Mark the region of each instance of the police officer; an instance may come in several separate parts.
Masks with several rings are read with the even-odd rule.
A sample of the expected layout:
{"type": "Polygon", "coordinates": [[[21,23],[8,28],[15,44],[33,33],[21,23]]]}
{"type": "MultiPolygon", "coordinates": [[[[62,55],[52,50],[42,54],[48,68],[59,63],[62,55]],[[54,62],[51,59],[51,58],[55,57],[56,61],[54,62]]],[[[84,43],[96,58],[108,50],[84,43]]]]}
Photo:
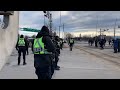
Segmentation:
{"type": "Polygon", "coordinates": [[[95,47],[98,47],[98,37],[96,37],[95,40],[95,47]]]}
{"type": "Polygon", "coordinates": [[[60,48],[62,51],[63,45],[63,39],[60,39],[60,48]]]}
{"type": "Polygon", "coordinates": [[[118,52],[120,52],[120,37],[118,40],[118,52]]]}
{"type": "Polygon", "coordinates": [[[118,38],[114,39],[113,43],[114,45],[114,53],[117,53],[118,51],[118,39],[116,39],[118,38]]]}
{"type": "Polygon", "coordinates": [[[26,65],[26,56],[25,58],[26,54],[26,50],[27,44],[26,40],[25,40],[23,35],[21,35],[20,38],[19,37],[16,45],[16,50],[18,50],[18,65],[20,65],[21,53],[23,53],[23,65],[26,65]]]}
{"type": "Polygon", "coordinates": [[[55,57],[55,61],[54,66],[55,64],[55,70],[60,70],[60,66],[58,66],[58,64],[60,53],[60,38],[57,36],[55,36],[55,44],[56,48],[55,57]]]}
{"type": "Polygon", "coordinates": [[[26,50],[28,56],[29,52],[29,50],[28,52],[29,48],[29,41],[27,36],[26,38],[27,45],[26,50]]]}
{"type": "Polygon", "coordinates": [[[52,78],[51,69],[52,60],[53,60],[51,57],[52,53],[56,52],[55,51],[55,47],[50,37],[49,33],[49,29],[45,26],[43,26],[40,32],[39,32],[34,40],[33,46],[34,58],[34,66],[36,70],[35,72],[38,77],[38,79],[50,79],[52,78]]]}
{"type": "Polygon", "coordinates": [[[72,51],[73,43],[74,45],[74,41],[71,37],[69,40],[70,51],[72,51]]]}
{"type": "Polygon", "coordinates": [[[104,48],[104,39],[100,39],[99,43],[102,51],[104,48]]]}

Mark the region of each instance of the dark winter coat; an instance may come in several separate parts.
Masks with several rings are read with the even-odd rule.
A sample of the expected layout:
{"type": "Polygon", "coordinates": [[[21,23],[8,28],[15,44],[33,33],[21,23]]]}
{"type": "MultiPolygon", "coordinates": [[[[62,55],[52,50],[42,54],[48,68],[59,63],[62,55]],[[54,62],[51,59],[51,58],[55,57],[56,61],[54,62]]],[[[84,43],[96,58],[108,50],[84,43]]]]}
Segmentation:
{"type": "Polygon", "coordinates": [[[118,46],[120,49],[120,39],[118,39],[118,46]]]}
{"type": "Polygon", "coordinates": [[[113,41],[114,47],[114,48],[118,48],[118,39],[117,39],[113,41]]]}
{"type": "MultiPolygon", "coordinates": [[[[55,52],[55,47],[49,35],[49,30],[48,29],[44,27],[44,28],[41,29],[41,30],[36,37],[37,38],[39,38],[43,37],[42,42],[43,42],[45,46],[45,50],[46,48],[48,52],[56,53],[55,52]]],[[[34,54],[34,66],[37,67],[35,68],[40,67],[40,68],[50,66],[52,61],[51,62],[52,59],[50,54],[45,55],[47,54],[34,54]]],[[[34,42],[33,43],[34,45],[34,42]]],[[[33,45],[32,44],[32,46],[33,46],[33,45]]]]}
{"type": "Polygon", "coordinates": [[[28,46],[26,39],[24,39],[25,43],[25,46],[18,46],[19,38],[18,39],[16,46],[16,50],[21,49],[26,49],[28,46]]]}
{"type": "Polygon", "coordinates": [[[69,39],[69,45],[70,47],[74,45],[74,41],[73,39],[73,44],[72,42],[71,44],[69,39]]]}

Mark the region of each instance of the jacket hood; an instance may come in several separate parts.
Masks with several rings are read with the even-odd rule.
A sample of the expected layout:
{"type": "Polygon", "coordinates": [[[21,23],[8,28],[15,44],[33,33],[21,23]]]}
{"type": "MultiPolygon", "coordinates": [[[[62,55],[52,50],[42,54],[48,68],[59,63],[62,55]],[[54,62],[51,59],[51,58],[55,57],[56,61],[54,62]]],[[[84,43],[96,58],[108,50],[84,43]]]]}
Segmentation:
{"type": "Polygon", "coordinates": [[[45,26],[44,25],[41,29],[40,33],[39,31],[36,37],[37,38],[39,38],[43,36],[49,36],[49,29],[45,26]]]}

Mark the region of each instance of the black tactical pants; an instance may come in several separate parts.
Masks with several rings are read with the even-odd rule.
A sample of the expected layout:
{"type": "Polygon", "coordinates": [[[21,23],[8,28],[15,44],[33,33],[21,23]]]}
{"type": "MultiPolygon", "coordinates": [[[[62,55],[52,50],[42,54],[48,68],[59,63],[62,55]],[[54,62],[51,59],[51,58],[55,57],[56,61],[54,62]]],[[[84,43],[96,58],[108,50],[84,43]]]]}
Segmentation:
{"type": "Polygon", "coordinates": [[[73,43],[70,43],[70,51],[72,51],[73,45],[73,43]]]}
{"type": "Polygon", "coordinates": [[[57,68],[57,65],[59,60],[58,55],[55,55],[55,58],[54,67],[57,68]]]}
{"type": "Polygon", "coordinates": [[[21,57],[21,53],[23,53],[23,64],[27,63],[26,62],[26,48],[19,48],[18,53],[18,64],[19,66],[21,59],[20,61],[21,57]]]}
{"type": "Polygon", "coordinates": [[[37,67],[35,72],[38,77],[38,79],[51,79],[52,78],[51,73],[51,67],[42,67],[44,68],[40,67],[42,68],[38,67],[37,67]]]}
{"type": "Polygon", "coordinates": [[[95,42],[95,47],[98,47],[97,42],[95,42]]]}
{"type": "Polygon", "coordinates": [[[120,52],[120,45],[118,48],[118,52],[120,52]]]}
{"type": "Polygon", "coordinates": [[[114,53],[117,53],[117,49],[118,48],[114,47],[114,53]]]}
{"type": "Polygon", "coordinates": [[[48,55],[36,55],[38,56],[34,55],[34,62],[35,72],[39,80],[40,79],[51,79],[54,72],[52,71],[52,67],[51,62],[52,64],[51,60],[52,60],[50,56],[48,55]]]}

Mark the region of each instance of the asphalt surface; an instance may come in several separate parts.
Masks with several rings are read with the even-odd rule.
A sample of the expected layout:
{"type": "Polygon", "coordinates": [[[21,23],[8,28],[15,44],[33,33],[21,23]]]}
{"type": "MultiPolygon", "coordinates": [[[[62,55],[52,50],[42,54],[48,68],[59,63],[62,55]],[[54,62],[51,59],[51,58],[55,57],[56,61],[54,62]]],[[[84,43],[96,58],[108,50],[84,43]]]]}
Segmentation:
{"type": "MultiPolygon", "coordinates": [[[[109,57],[109,56],[103,54],[99,54],[104,52],[106,54],[108,54],[109,51],[102,51],[99,49],[98,49],[91,50],[94,48],[84,47],[84,45],[78,44],[76,44],[73,49],[73,51],[69,51],[69,48],[66,44],[66,48],[64,48],[61,51],[60,59],[58,65],[61,67],[59,71],[55,71],[54,76],[53,74],[53,79],[119,79],[120,77],[120,65],[110,61],[108,60],[114,60],[114,57],[109,57]],[[94,50],[95,50],[97,51],[95,52],[94,50]],[[87,48],[89,49],[86,49],[87,48]]],[[[37,76],[35,75],[34,62],[33,55],[31,51],[31,49],[29,49],[29,55],[26,56],[27,64],[28,65],[23,66],[22,63],[23,65],[22,57],[21,60],[21,64],[19,67],[17,64],[17,51],[15,50],[13,50],[13,52],[4,66],[0,72],[0,79],[37,79],[37,76]]],[[[109,50],[112,51],[110,48],[109,50]]],[[[115,60],[119,60],[117,59],[115,59],[115,60]]],[[[114,52],[110,52],[112,53],[114,52]]],[[[110,55],[112,56],[112,54],[110,55]]],[[[119,55],[118,53],[117,55],[119,55]]]]}

